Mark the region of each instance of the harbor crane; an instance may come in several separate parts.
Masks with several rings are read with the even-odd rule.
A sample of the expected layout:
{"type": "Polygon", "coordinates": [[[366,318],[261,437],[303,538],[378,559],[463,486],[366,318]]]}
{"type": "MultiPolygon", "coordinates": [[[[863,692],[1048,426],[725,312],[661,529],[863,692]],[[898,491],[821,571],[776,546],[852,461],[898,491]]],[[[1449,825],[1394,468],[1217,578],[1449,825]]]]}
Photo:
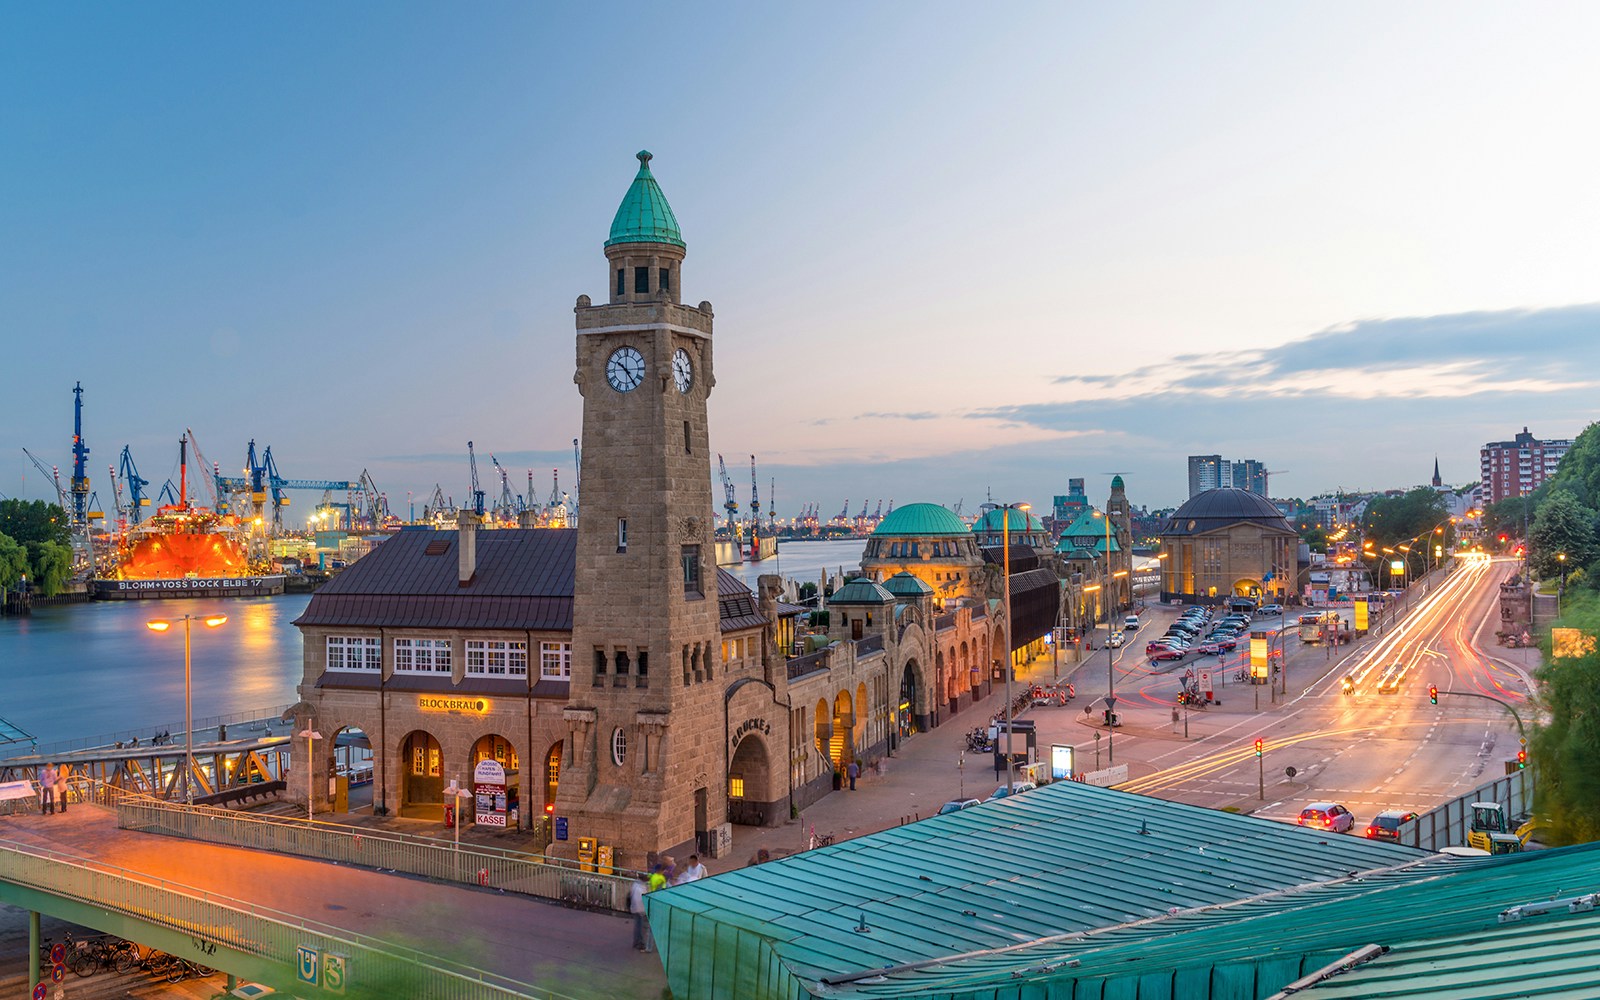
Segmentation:
{"type": "Polygon", "coordinates": [[[481,487],[477,467],[473,443],[470,439],[467,443],[469,454],[470,482],[473,512],[480,518],[485,514],[485,492],[481,487]]]}
{"type": "Polygon", "coordinates": [[[884,514],[885,517],[892,515],[895,505],[894,498],[889,498],[888,507],[884,514]]]}
{"type": "Polygon", "coordinates": [[[90,450],[84,443],[82,433],[82,390],[80,381],[74,387],[74,428],[72,453],[74,457],[74,464],[70,490],[72,499],[71,513],[74,526],[85,531],[87,537],[88,507],[87,503],[90,490],[90,482],[87,474],[86,460],[90,450]]]}
{"type": "Polygon", "coordinates": [[[345,480],[293,479],[281,477],[270,445],[257,456],[252,438],[247,449],[245,476],[239,477],[214,476],[215,492],[221,496],[249,493],[257,517],[262,516],[262,504],[266,503],[270,494],[273,532],[280,530],[282,518],[281,508],[290,505],[290,499],[284,492],[291,490],[356,493],[363,490],[362,482],[345,480]]]}
{"type": "Polygon", "coordinates": [[[515,517],[517,510],[516,500],[509,486],[509,475],[507,471],[498,461],[494,454],[490,453],[491,462],[498,474],[501,482],[501,490],[498,503],[495,509],[496,517],[502,520],[509,520],[515,517]]]}
{"type": "Polygon", "coordinates": [[[723,507],[727,518],[727,528],[730,538],[738,538],[739,534],[736,522],[737,506],[735,488],[725,466],[722,455],[718,453],[718,472],[724,489],[725,499],[723,507]]]}
{"type": "Polygon", "coordinates": [[[847,497],[839,514],[833,519],[833,523],[842,524],[846,523],[848,519],[849,509],[849,501],[847,497]]]}
{"type": "Polygon", "coordinates": [[[759,527],[760,504],[756,466],[756,458],[752,453],[750,457],[751,477],[751,496],[750,519],[752,539],[759,527]]]}
{"type": "Polygon", "coordinates": [[[125,445],[120,456],[118,473],[127,490],[128,497],[127,520],[136,526],[141,522],[142,508],[149,506],[150,502],[143,489],[151,483],[140,476],[131,454],[130,447],[125,445]]]}
{"type": "MultiPolygon", "coordinates": [[[[92,548],[86,519],[82,525],[72,521],[69,513],[68,519],[71,532],[71,546],[74,552],[75,575],[82,573],[85,568],[92,574],[93,570],[92,548]]],[[[55,492],[57,505],[61,507],[64,513],[69,512],[67,495],[61,484],[58,467],[46,465],[24,447],[24,453],[35,467],[47,480],[55,492]]]]}
{"type": "Polygon", "coordinates": [[[880,498],[878,505],[873,515],[872,520],[874,523],[881,522],[883,515],[883,499],[880,498]]]}
{"type": "Polygon", "coordinates": [[[952,512],[958,517],[960,517],[964,503],[964,498],[957,500],[952,509],[952,512]]]}

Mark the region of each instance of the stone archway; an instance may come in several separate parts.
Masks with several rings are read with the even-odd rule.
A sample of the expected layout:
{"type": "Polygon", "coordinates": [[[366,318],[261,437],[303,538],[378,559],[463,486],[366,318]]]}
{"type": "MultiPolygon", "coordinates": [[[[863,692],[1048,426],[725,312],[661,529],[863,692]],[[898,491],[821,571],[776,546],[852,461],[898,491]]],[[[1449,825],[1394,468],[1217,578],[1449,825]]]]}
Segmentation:
{"type": "Polygon", "coordinates": [[[833,711],[832,740],[829,750],[829,755],[836,768],[843,769],[855,756],[855,747],[852,740],[855,722],[855,708],[851,693],[846,690],[840,690],[835,697],[833,711]]]}
{"type": "Polygon", "coordinates": [[[544,758],[543,787],[544,794],[543,809],[544,815],[548,818],[554,815],[557,794],[559,787],[562,765],[564,741],[557,741],[547,751],[544,758]]]}
{"type": "Polygon", "coordinates": [[[1242,578],[1235,581],[1232,586],[1231,595],[1239,597],[1251,597],[1259,600],[1264,592],[1264,587],[1261,581],[1249,578],[1242,578]]]}
{"type": "Polygon", "coordinates": [[[771,779],[771,757],[765,740],[759,733],[751,732],[741,738],[729,762],[728,783],[728,821],[742,825],[763,826],[777,819],[768,814],[769,805],[776,798],[771,779]]]}
{"type": "Polygon", "coordinates": [[[520,825],[521,818],[519,785],[520,759],[514,743],[499,734],[489,734],[476,741],[469,755],[467,779],[477,801],[464,801],[463,812],[475,806],[474,814],[492,818],[485,819],[485,824],[515,829],[520,825]],[[479,762],[493,760],[499,767],[504,782],[489,784],[480,790],[478,780],[479,762]]]}
{"type": "Polygon", "coordinates": [[[443,762],[441,744],[432,734],[424,730],[413,730],[400,741],[400,798],[398,814],[402,817],[441,820],[443,813],[443,762]]]}
{"type": "Polygon", "coordinates": [[[868,724],[871,717],[869,693],[865,683],[858,684],[855,699],[855,722],[852,734],[852,745],[858,752],[870,745],[870,735],[868,731],[868,724]]]}
{"type": "Polygon", "coordinates": [[[901,677],[894,715],[896,737],[902,740],[927,727],[926,716],[919,716],[918,711],[922,704],[923,692],[919,669],[916,659],[907,660],[901,677]]]}
{"type": "Polygon", "coordinates": [[[318,762],[331,768],[328,773],[334,779],[332,800],[329,804],[331,811],[347,813],[373,805],[374,754],[367,734],[357,726],[344,726],[331,735],[327,760],[319,757],[318,762]]]}

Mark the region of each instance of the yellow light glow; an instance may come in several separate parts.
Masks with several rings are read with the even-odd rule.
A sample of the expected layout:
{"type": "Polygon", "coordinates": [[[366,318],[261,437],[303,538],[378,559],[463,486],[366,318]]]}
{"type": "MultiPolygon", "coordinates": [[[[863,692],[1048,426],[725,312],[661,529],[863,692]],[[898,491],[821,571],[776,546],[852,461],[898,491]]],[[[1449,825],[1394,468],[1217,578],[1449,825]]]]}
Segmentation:
{"type": "Polygon", "coordinates": [[[204,619],[206,626],[214,628],[226,623],[228,619],[223,615],[215,615],[204,619]]]}
{"type": "Polygon", "coordinates": [[[146,622],[148,628],[153,631],[160,632],[165,632],[171,627],[171,623],[163,620],[154,620],[146,622]]]}

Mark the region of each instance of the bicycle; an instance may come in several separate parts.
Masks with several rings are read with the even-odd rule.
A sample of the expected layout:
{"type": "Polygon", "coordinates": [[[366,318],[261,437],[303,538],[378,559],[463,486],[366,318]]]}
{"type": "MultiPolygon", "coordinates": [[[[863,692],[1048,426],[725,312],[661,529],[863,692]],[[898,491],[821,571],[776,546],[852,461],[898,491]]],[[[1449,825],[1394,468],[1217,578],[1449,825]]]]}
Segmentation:
{"type": "Polygon", "coordinates": [[[130,972],[139,965],[138,946],[126,940],[103,937],[92,941],[77,942],[77,946],[68,956],[67,966],[76,976],[87,977],[104,970],[120,973],[130,972]]]}
{"type": "Polygon", "coordinates": [[[196,979],[207,978],[215,974],[215,969],[175,956],[167,969],[165,978],[170,983],[177,983],[192,975],[196,979]]]}

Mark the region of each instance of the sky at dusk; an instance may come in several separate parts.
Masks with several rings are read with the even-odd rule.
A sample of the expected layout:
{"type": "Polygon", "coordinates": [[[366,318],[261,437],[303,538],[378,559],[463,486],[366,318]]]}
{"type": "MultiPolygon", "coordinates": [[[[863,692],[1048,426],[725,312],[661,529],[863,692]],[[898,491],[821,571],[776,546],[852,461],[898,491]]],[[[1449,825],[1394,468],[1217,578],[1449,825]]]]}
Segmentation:
{"type": "Polygon", "coordinates": [[[290,478],[354,479],[366,468],[401,513],[408,494],[468,497],[467,439],[511,470],[514,492],[571,484],[582,402],[573,383],[575,297],[607,293],[603,240],[644,148],[684,231],[683,300],[714,304],[717,386],[710,399],[711,434],[747,502],[752,452],[783,516],[814,500],[825,517],[864,502],[1048,501],[1081,475],[1097,503],[1120,472],[1133,503],[1161,508],[1185,499],[1187,454],[1263,460],[1277,497],[1419,485],[1438,459],[1447,483],[1475,481],[1480,445],[1514,436],[1573,437],[1595,418],[1600,368],[1600,134],[1594,127],[1600,4],[1186,4],[396,4],[10,4],[0,9],[0,386],[0,495],[49,496],[21,448],[69,470],[73,383],[83,382],[91,479],[109,509],[106,471],[127,444],[153,487],[176,474],[178,436],[192,426],[206,457],[236,472],[252,437],[290,478]]]}

